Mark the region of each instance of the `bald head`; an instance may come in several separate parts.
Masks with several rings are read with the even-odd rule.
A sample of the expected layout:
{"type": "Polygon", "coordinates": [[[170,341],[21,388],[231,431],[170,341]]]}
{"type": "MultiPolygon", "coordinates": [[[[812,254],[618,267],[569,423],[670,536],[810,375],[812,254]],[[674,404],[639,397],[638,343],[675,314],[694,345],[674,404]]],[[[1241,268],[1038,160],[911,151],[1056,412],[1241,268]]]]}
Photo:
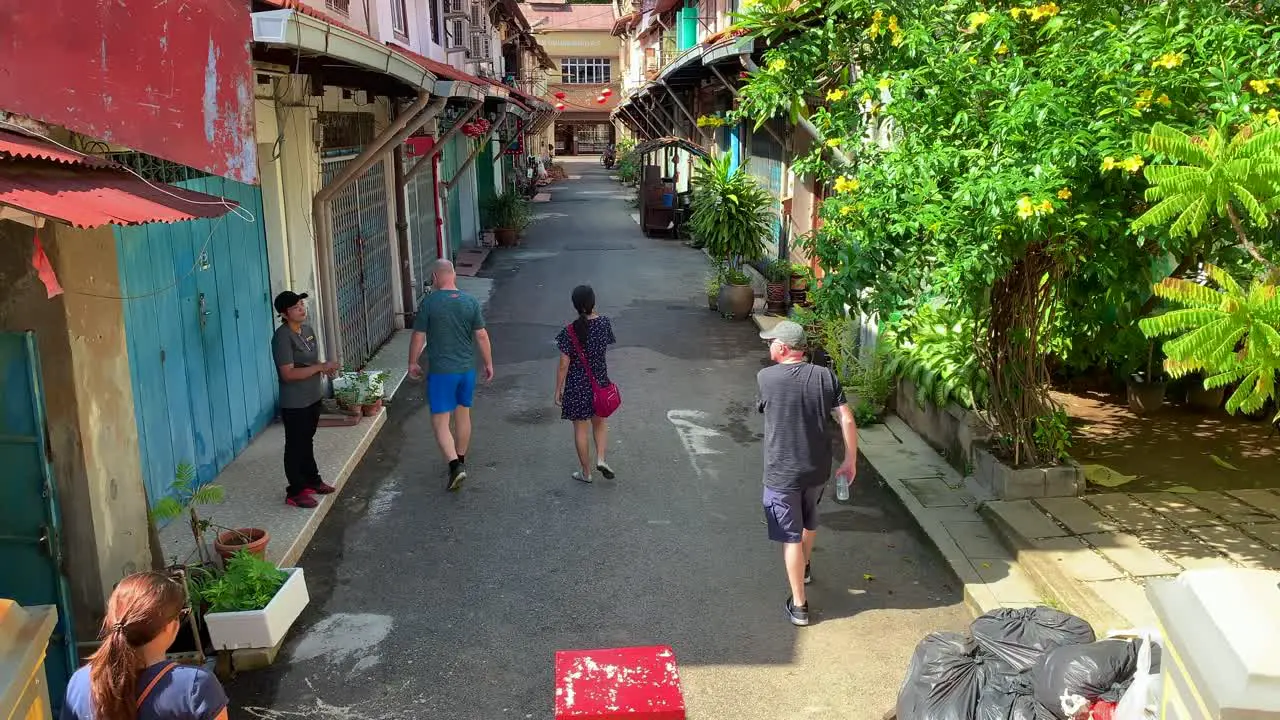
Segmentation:
{"type": "Polygon", "coordinates": [[[456,272],[453,263],[446,259],[438,259],[432,266],[432,285],[437,288],[451,289],[456,284],[456,272]]]}

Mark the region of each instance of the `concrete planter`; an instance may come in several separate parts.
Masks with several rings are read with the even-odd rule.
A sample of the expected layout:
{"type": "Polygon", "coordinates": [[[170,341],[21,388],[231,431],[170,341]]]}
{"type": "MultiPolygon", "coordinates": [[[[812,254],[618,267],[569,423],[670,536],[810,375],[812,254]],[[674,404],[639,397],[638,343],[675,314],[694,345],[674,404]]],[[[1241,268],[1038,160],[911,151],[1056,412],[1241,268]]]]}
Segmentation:
{"type": "Polygon", "coordinates": [[[922,406],[917,401],[917,387],[909,380],[903,379],[898,384],[894,399],[895,410],[901,419],[932,446],[940,451],[951,466],[961,473],[968,473],[972,461],[974,444],[988,439],[991,434],[985,423],[972,411],[953,404],[942,409],[930,403],[922,406]]]}
{"type": "Polygon", "coordinates": [[[220,650],[233,650],[249,648],[273,648],[282,640],[289,629],[309,602],[309,596],[302,568],[283,568],[289,577],[265,608],[251,611],[208,613],[204,616],[213,646],[220,650]]]}
{"type": "Polygon", "coordinates": [[[1013,469],[1006,465],[984,447],[974,447],[974,479],[1000,500],[1011,500],[1050,497],[1072,497],[1082,495],[1086,484],[1083,473],[1077,465],[1072,464],[1040,468],[1013,469]]]}

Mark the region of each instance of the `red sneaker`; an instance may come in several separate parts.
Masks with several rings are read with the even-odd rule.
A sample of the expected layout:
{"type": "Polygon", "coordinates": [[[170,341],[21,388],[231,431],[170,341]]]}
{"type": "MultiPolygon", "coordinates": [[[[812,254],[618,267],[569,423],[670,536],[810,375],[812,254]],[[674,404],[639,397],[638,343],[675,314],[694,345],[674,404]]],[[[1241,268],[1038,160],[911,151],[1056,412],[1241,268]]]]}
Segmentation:
{"type": "Polygon", "coordinates": [[[316,494],[325,495],[336,492],[337,488],[322,481],[318,480],[307,488],[316,494]]]}
{"type": "Polygon", "coordinates": [[[287,505],[303,508],[315,508],[318,504],[313,492],[308,488],[295,495],[287,496],[285,501],[287,505]]]}

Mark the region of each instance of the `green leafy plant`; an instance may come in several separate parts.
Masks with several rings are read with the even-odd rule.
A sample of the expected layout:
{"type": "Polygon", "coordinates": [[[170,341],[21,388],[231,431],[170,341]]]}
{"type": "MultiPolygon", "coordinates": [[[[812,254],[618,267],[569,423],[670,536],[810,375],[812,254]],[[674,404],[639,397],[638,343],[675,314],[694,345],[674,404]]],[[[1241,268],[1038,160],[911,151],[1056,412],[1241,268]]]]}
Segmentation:
{"type": "Polygon", "coordinates": [[[1183,307],[1140,321],[1141,329],[1151,337],[1179,336],[1164,343],[1165,369],[1170,377],[1177,378],[1192,373],[1202,373],[1206,390],[1239,384],[1226,403],[1227,412],[1255,413],[1276,395],[1276,377],[1280,370],[1280,295],[1275,284],[1255,279],[1247,291],[1230,275],[1216,266],[1207,265],[1205,269],[1210,280],[1218,286],[1218,290],[1186,280],[1170,278],[1155,286],[1156,294],[1183,307]]]}
{"type": "Polygon", "coordinates": [[[222,503],[225,499],[225,491],[222,486],[212,483],[198,484],[196,467],[187,461],[176,466],[174,479],[170,484],[168,494],[157,502],[148,514],[153,523],[167,522],[186,514],[190,530],[197,549],[197,556],[203,562],[211,562],[212,558],[208,555],[204,534],[213,524],[208,520],[201,517],[198,510],[199,506],[222,503]]]}
{"type": "Polygon", "coordinates": [[[741,263],[757,261],[765,254],[765,240],[773,230],[772,197],[746,169],[745,164],[733,169],[729,155],[701,159],[694,175],[691,200],[690,227],[693,236],[703,243],[713,259],[730,264],[735,270],[741,263]]]}
{"type": "Polygon", "coordinates": [[[781,259],[775,259],[769,261],[764,264],[762,273],[768,282],[773,283],[784,283],[788,281],[792,271],[792,263],[781,259]]]}
{"type": "Polygon", "coordinates": [[[718,295],[723,285],[726,284],[726,277],[729,269],[723,264],[718,264],[711,269],[708,273],[705,280],[705,287],[706,293],[710,296],[718,295]]]}
{"type": "Polygon", "coordinates": [[[639,179],[640,165],[640,159],[635,152],[636,144],[635,140],[630,138],[624,138],[617,144],[616,153],[616,170],[619,180],[623,183],[629,185],[636,183],[639,179]]]}
{"type": "Polygon", "coordinates": [[[1223,268],[1207,263],[1204,271],[1217,290],[1182,278],[1167,278],[1153,287],[1156,295],[1183,307],[1140,321],[1141,330],[1151,337],[1179,336],[1164,343],[1165,371],[1173,378],[1202,372],[1206,390],[1240,383],[1227,402],[1227,412],[1257,413],[1276,395],[1276,377],[1280,369],[1280,299],[1276,299],[1280,270],[1251,240],[1245,228],[1246,219],[1259,228],[1269,228],[1280,205],[1280,127],[1244,126],[1227,142],[1226,132],[1214,126],[1205,137],[1191,135],[1159,123],[1142,139],[1147,147],[1172,162],[1148,167],[1146,200],[1157,203],[1133,223],[1133,228],[1166,227],[1172,235],[1198,236],[1213,218],[1227,219],[1240,247],[1270,275],[1255,278],[1247,291],[1223,268]]]}
{"type": "Polygon", "coordinates": [[[1036,447],[1043,459],[1057,463],[1065,462],[1069,457],[1072,440],[1068,416],[1064,409],[1055,407],[1051,413],[1035,418],[1033,425],[1033,436],[1036,447]]]}
{"type": "Polygon", "coordinates": [[[884,408],[875,404],[868,400],[860,400],[854,409],[854,413],[855,423],[860,427],[864,427],[878,423],[883,415],[884,408]]]}
{"type": "Polygon", "coordinates": [[[880,340],[888,346],[889,359],[885,367],[893,376],[909,380],[916,386],[916,402],[943,407],[953,403],[966,408],[979,408],[988,396],[987,374],[975,352],[976,330],[972,320],[962,317],[947,306],[936,307],[926,303],[912,313],[887,326],[882,333],[880,340]]]}
{"type": "Polygon", "coordinates": [[[486,203],[485,214],[489,224],[498,229],[524,230],[532,220],[531,203],[520,192],[514,189],[509,189],[486,203]]]}
{"type": "Polygon", "coordinates": [[[202,599],[208,606],[208,612],[232,612],[258,610],[265,608],[283,585],[289,576],[274,564],[242,549],[228,560],[223,574],[205,582],[199,588],[202,599]]]}
{"type": "Polygon", "coordinates": [[[730,267],[726,269],[723,278],[724,284],[739,286],[751,285],[751,279],[749,275],[741,270],[730,267]]]}
{"type": "MultiPolygon", "coordinates": [[[[1050,413],[1048,358],[1083,348],[1106,348],[1105,337],[1155,311],[1150,287],[1169,275],[1179,276],[1202,260],[1230,268],[1243,253],[1237,234],[1228,223],[1208,224],[1201,236],[1175,235],[1154,224],[1131,231],[1132,220],[1148,210],[1142,171],[1149,156],[1133,139],[1159,123],[1180,127],[1209,111],[1221,129],[1280,122],[1280,103],[1272,80],[1280,71],[1280,34],[1275,32],[1274,5],[1241,2],[1037,3],[982,5],[975,2],[759,0],[744,7],[735,22],[767,48],[759,68],[749,72],[733,118],[761,126],[775,116],[808,121],[824,139],[793,164],[797,175],[811,174],[831,187],[820,209],[823,222],[806,246],[825,273],[815,301],[832,311],[848,307],[885,317],[917,305],[919,296],[943,298],[974,326],[962,363],[974,356],[985,371],[986,413],[1012,461],[1038,464],[1033,420],[1050,413]]],[[[1257,237],[1259,255],[1279,245],[1275,237],[1257,237]]],[[[1241,223],[1253,216],[1237,201],[1241,223]]],[[[1097,363],[1099,354],[1076,353],[1097,363]]]]}
{"type": "Polygon", "coordinates": [[[1211,216],[1227,217],[1240,244],[1259,264],[1274,272],[1277,268],[1249,239],[1241,220],[1243,214],[1261,229],[1270,226],[1270,214],[1280,210],[1280,125],[1256,132],[1253,126],[1242,127],[1228,143],[1225,133],[1216,127],[1210,129],[1206,137],[1195,137],[1158,122],[1149,134],[1139,136],[1138,142],[1179,164],[1152,165],[1144,173],[1151,185],[1145,192],[1146,200],[1157,203],[1131,224],[1134,230],[1167,225],[1171,235],[1199,235],[1211,216]]]}

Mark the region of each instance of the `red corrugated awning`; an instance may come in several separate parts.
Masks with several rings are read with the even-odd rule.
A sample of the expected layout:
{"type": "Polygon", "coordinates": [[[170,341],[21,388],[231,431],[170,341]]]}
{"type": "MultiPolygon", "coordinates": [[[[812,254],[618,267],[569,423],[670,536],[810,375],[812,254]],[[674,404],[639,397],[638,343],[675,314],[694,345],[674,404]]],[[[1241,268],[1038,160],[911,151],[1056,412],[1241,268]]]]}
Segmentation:
{"type": "Polygon", "coordinates": [[[79,228],[91,228],[110,224],[131,225],[159,222],[173,222],[222,216],[237,206],[235,202],[219,197],[143,180],[108,160],[71,151],[34,136],[0,130],[0,206],[8,206],[39,216],[60,220],[79,228]]]}
{"type": "Polygon", "coordinates": [[[0,130],[0,161],[15,159],[39,159],[64,164],[91,167],[110,167],[114,165],[111,161],[65,149],[39,137],[4,130],[0,130]]]}

